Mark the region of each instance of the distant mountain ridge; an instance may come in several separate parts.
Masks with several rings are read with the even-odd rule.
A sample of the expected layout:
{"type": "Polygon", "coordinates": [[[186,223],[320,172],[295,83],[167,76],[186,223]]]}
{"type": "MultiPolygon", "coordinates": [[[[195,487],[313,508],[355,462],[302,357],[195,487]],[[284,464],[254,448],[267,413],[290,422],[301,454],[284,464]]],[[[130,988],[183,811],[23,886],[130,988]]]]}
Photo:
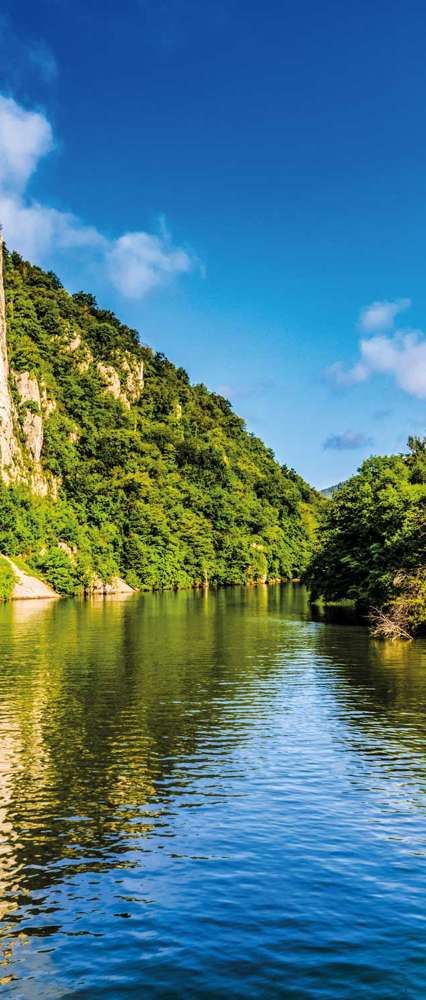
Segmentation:
{"type": "Polygon", "coordinates": [[[326,488],[320,491],[320,494],[325,497],[332,497],[335,492],[343,485],[345,481],[344,481],[339,482],[339,483],[326,488]]]}

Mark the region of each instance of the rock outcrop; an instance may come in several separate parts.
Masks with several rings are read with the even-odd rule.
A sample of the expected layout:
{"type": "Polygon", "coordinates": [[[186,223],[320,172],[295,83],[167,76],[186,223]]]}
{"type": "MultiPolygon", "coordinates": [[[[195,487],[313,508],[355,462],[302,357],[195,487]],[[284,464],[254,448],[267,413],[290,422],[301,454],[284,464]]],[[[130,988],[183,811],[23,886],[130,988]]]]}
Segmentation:
{"type": "Polygon", "coordinates": [[[26,446],[33,460],[38,463],[40,459],[43,441],[43,426],[41,412],[41,398],[40,391],[37,379],[33,377],[27,372],[15,372],[14,377],[16,386],[19,394],[21,407],[24,411],[23,422],[22,423],[26,446]]]}
{"type": "Polygon", "coordinates": [[[28,574],[19,569],[17,565],[7,556],[3,555],[2,558],[8,562],[12,570],[15,577],[15,581],[11,597],[12,600],[35,599],[54,599],[60,597],[57,593],[51,589],[48,585],[38,578],[28,574]]]}
{"type": "Polygon", "coordinates": [[[121,383],[119,375],[115,368],[112,366],[99,362],[97,365],[97,370],[105,384],[107,391],[111,393],[116,399],[120,399],[121,395],[121,383]]]}
{"type": "Polygon", "coordinates": [[[105,384],[106,390],[119,400],[126,409],[130,409],[131,404],[139,400],[143,390],[144,382],[144,367],[142,361],[136,362],[125,356],[121,363],[122,370],[127,374],[123,384],[118,371],[114,366],[99,362],[97,365],[97,370],[105,384]]]}
{"type": "Polygon", "coordinates": [[[144,366],[143,361],[137,361],[128,357],[123,360],[123,369],[128,373],[126,381],[125,390],[128,399],[130,403],[135,403],[139,401],[144,387],[144,366]]]}
{"type": "Polygon", "coordinates": [[[136,591],[131,587],[122,579],[118,577],[113,577],[108,583],[97,577],[95,577],[87,589],[87,593],[94,596],[104,596],[120,594],[132,594],[136,591]]]}
{"type": "Polygon", "coordinates": [[[54,409],[56,405],[54,401],[49,399],[45,389],[41,393],[37,379],[28,372],[13,372],[15,385],[19,396],[21,421],[26,448],[30,462],[30,471],[29,475],[32,492],[40,496],[46,496],[49,492],[55,495],[55,483],[49,481],[44,474],[40,459],[43,445],[43,416],[47,418],[54,409]]]}

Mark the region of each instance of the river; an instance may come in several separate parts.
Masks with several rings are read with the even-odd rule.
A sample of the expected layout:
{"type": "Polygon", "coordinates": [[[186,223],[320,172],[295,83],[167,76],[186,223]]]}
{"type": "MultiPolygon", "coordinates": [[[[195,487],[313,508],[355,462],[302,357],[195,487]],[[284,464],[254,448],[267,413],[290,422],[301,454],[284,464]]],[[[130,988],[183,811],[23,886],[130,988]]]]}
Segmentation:
{"type": "Polygon", "coordinates": [[[363,626],[312,619],[303,587],[279,587],[140,595],[126,599],[17,603],[0,607],[0,871],[1,981],[4,994],[24,1000],[159,998],[337,998],[424,998],[426,989],[426,642],[391,645],[372,640],[363,626]]]}

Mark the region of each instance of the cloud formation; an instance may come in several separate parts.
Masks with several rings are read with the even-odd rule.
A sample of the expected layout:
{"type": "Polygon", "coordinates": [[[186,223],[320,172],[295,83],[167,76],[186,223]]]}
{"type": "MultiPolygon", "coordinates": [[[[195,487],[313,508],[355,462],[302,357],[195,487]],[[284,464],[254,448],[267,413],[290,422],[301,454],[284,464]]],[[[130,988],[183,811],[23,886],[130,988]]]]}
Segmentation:
{"type": "Polygon", "coordinates": [[[373,333],[392,328],[395,319],[398,314],[411,306],[411,301],[408,297],[394,301],[377,301],[371,304],[362,310],[359,317],[359,326],[361,330],[367,333],[373,333]]]}
{"type": "Polygon", "coordinates": [[[159,235],[142,231],[128,232],[114,240],[107,237],[95,227],[88,225],[72,213],[63,212],[31,199],[27,192],[28,184],[41,158],[54,148],[53,132],[47,118],[40,112],[26,110],[14,100],[0,95],[0,222],[4,229],[6,241],[23,255],[40,264],[45,263],[52,251],[61,250],[69,251],[80,249],[86,252],[88,261],[97,263],[105,276],[123,296],[136,299],[142,297],[153,289],[167,285],[174,277],[192,271],[196,260],[184,249],[174,246],[163,225],[159,235]]]}
{"type": "Polygon", "coordinates": [[[192,262],[188,254],[183,249],[174,249],[169,243],[167,235],[157,236],[141,232],[134,232],[125,234],[112,243],[105,254],[111,282],[125,295],[130,298],[136,298],[153,288],[163,285],[167,279],[176,274],[185,273],[191,270],[192,262]]]}
{"type": "Polygon", "coordinates": [[[323,442],[323,450],[355,450],[373,445],[373,439],[361,432],[355,432],[347,429],[347,431],[330,436],[323,442]]]}
{"type": "Polygon", "coordinates": [[[363,362],[358,362],[351,367],[347,368],[340,362],[336,362],[325,370],[325,375],[328,381],[340,387],[350,386],[365,381],[368,376],[368,373],[363,362]]]}
{"type": "Polygon", "coordinates": [[[53,136],[50,124],[42,113],[25,110],[12,99],[0,95],[0,189],[8,191],[20,192],[25,188],[40,159],[53,148],[53,136]]]}
{"type": "Polygon", "coordinates": [[[409,299],[403,299],[393,302],[376,302],[366,308],[361,314],[359,324],[364,331],[376,335],[362,338],[359,343],[359,358],[351,367],[346,367],[340,362],[336,362],[326,370],[327,379],[339,387],[350,386],[364,382],[371,376],[377,374],[390,376],[403,391],[418,398],[426,398],[426,337],[422,331],[408,329],[392,330],[393,323],[399,312],[408,308],[411,303],[409,299]]]}

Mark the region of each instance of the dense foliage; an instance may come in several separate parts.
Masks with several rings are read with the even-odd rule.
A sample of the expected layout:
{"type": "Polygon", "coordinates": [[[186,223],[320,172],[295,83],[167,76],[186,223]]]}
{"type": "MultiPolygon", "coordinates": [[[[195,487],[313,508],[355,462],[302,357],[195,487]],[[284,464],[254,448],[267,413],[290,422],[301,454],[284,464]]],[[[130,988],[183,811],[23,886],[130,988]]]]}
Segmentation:
{"type": "Polygon", "coordinates": [[[121,323],[112,312],[98,308],[93,296],[81,293],[70,296],[53,273],[46,273],[4,249],[4,261],[10,369],[35,375],[43,392],[54,404],[44,413],[43,469],[56,485],[56,497],[34,497],[24,485],[0,489],[0,550],[11,555],[20,554],[60,592],[71,594],[88,585],[94,573],[107,580],[117,573],[138,588],[167,588],[213,583],[233,584],[298,576],[309,559],[320,498],[294,471],[278,465],[271,451],[248,431],[227,400],[200,385],[192,386],[185,371],[141,344],[137,333],[121,323]],[[115,369],[125,398],[129,367],[144,363],[144,389],[139,398],[119,399],[106,389],[101,365],[115,369]]]}
{"type": "Polygon", "coordinates": [[[15,577],[11,567],[7,560],[0,556],[0,601],[7,601],[11,596],[15,581],[15,577]]]}
{"type": "Polygon", "coordinates": [[[327,504],[318,535],[319,547],[306,575],[314,599],[321,597],[328,601],[338,601],[345,598],[353,599],[360,607],[382,609],[395,625],[414,630],[426,624],[426,439],[410,438],[408,455],[369,458],[362,466],[358,474],[343,484],[327,504]]]}

